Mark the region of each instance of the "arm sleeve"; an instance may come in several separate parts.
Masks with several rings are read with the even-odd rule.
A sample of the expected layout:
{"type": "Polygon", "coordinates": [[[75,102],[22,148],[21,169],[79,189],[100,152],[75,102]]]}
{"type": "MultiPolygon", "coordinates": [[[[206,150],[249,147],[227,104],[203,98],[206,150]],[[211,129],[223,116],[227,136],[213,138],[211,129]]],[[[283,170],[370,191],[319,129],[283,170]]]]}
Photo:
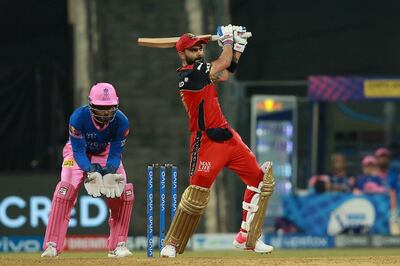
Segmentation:
{"type": "Polygon", "coordinates": [[[118,169],[119,165],[120,165],[122,152],[123,151],[127,136],[129,135],[129,123],[127,118],[123,117],[120,121],[119,125],[117,127],[115,136],[111,142],[110,145],[110,151],[107,160],[106,166],[111,169],[118,169]]]}
{"type": "Polygon", "coordinates": [[[82,132],[82,128],[79,122],[79,116],[75,113],[71,116],[69,124],[69,136],[71,143],[73,151],[74,158],[78,165],[83,171],[88,172],[90,168],[90,161],[87,156],[86,153],[86,142],[83,136],[82,132]]]}
{"type": "Polygon", "coordinates": [[[390,168],[388,175],[389,187],[392,189],[397,190],[398,182],[398,178],[399,174],[397,170],[398,169],[393,168],[391,170],[390,168]]]}
{"type": "Polygon", "coordinates": [[[362,190],[363,190],[364,182],[364,177],[362,176],[357,176],[355,186],[355,188],[362,190]]]}

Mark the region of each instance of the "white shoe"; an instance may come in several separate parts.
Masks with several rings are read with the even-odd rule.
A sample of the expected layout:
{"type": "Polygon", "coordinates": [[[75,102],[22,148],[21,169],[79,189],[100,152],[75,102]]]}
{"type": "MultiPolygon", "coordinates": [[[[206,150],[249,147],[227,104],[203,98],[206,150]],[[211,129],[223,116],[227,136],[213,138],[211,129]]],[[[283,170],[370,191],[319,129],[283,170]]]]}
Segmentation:
{"type": "Polygon", "coordinates": [[[43,253],[42,252],[41,257],[58,257],[57,251],[56,248],[56,244],[53,242],[49,242],[45,245],[47,245],[47,247],[43,253]]]}
{"type": "Polygon", "coordinates": [[[160,253],[161,257],[174,258],[176,257],[176,250],[175,246],[171,245],[167,245],[165,246],[164,246],[160,253]]]}
{"type": "Polygon", "coordinates": [[[273,247],[273,246],[268,245],[264,243],[261,239],[260,237],[256,242],[255,248],[253,250],[254,252],[259,253],[267,253],[267,254],[272,252],[274,248],[273,247]]]}
{"type": "Polygon", "coordinates": [[[125,242],[120,242],[119,244],[118,242],[116,249],[112,251],[109,252],[108,255],[109,258],[120,258],[125,257],[133,255],[132,254],[126,246],[125,242]]]}
{"type": "Polygon", "coordinates": [[[246,244],[247,236],[243,236],[241,232],[239,232],[236,236],[234,242],[233,240],[233,245],[237,248],[245,250],[251,250],[257,253],[270,253],[272,252],[274,248],[271,246],[264,243],[261,239],[261,236],[256,242],[256,244],[254,248],[250,248],[246,246],[246,244]]]}

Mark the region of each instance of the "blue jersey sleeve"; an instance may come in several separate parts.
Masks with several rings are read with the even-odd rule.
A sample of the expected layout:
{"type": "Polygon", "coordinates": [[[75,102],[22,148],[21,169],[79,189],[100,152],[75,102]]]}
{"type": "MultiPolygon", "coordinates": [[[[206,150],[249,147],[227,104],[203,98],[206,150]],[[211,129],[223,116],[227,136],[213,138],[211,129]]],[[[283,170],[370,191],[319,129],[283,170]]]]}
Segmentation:
{"type": "Polygon", "coordinates": [[[74,158],[80,168],[85,172],[89,171],[90,167],[90,161],[86,154],[86,142],[82,132],[82,121],[79,120],[80,108],[71,115],[69,123],[69,136],[71,143],[73,151],[74,158]]]}
{"type": "Polygon", "coordinates": [[[118,169],[119,166],[121,161],[121,156],[126,140],[126,139],[129,134],[129,122],[126,116],[121,113],[115,118],[119,120],[118,121],[115,131],[114,137],[111,141],[110,144],[110,148],[109,155],[107,159],[107,165],[106,163],[107,168],[112,169],[118,169]]]}
{"type": "Polygon", "coordinates": [[[357,175],[356,181],[355,188],[362,190],[365,182],[364,180],[365,180],[364,176],[360,175],[358,177],[357,175]]]}
{"type": "Polygon", "coordinates": [[[398,182],[399,173],[397,169],[395,168],[391,168],[388,173],[388,183],[390,188],[396,190],[397,190],[398,182]]]}

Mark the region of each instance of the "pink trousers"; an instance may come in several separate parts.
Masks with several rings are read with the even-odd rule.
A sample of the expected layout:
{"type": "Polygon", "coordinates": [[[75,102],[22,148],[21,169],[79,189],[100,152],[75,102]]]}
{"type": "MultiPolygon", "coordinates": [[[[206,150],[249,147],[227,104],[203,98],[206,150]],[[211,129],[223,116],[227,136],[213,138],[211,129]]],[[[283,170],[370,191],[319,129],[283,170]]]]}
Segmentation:
{"type": "MultiPolygon", "coordinates": [[[[84,182],[84,173],[79,167],[75,160],[74,160],[72,148],[71,144],[68,142],[64,147],[63,152],[64,162],[63,160],[61,175],[61,181],[67,182],[74,186],[77,189],[79,189],[80,185],[84,182]]],[[[106,150],[102,153],[97,155],[90,155],[89,158],[92,163],[99,163],[103,167],[105,167],[107,160],[110,146],[108,146],[106,150]]],[[[126,182],[126,174],[123,166],[122,161],[117,171],[118,174],[123,174],[126,182]]]]}
{"type": "MultiPolygon", "coordinates": [[[[84,173],[77,164],[74,159],[71,144],[67,143],[63,150],[63,155],[64,159],[62,167],[61,180],[57,185],[53,197],[49,220],[46,230],[43,249],[46,249],[50,242],[56,244],[57,253],[61,253],[63,249],[71,212],[77,200],[79,189],[84,180],[84,173]]],[[[108,249],[111,251],[115,249],[120,242],[126,242],[129,228],[131,213],[133,207],[134,195],[134,188],[132,184],[127,184],[125,171],[121,163],[116,173],[123,174],[125,181],[125,185],[124,190],[120,198],[106,199],[110,212],[109,222],[110,228],[110,235],[108,241],[108,249]]],[[[109,151],[109,146],[102,154],[88,156],[92,163],[98,163],[103,167],[105,166],[109,151]]]]}

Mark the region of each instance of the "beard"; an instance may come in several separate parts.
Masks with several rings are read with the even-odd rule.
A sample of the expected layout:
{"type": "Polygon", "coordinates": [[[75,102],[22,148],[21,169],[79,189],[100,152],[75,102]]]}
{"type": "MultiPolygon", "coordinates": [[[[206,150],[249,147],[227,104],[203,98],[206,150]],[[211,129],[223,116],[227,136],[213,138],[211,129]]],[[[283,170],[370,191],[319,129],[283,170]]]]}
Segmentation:
{"type": "Polygon", "coordinates": [[[186,56],[186,61],[188,65],[192,65],[192,64],[200,62],[204,62],[204,57],[201,56],[193,59],[186,56]]]}

